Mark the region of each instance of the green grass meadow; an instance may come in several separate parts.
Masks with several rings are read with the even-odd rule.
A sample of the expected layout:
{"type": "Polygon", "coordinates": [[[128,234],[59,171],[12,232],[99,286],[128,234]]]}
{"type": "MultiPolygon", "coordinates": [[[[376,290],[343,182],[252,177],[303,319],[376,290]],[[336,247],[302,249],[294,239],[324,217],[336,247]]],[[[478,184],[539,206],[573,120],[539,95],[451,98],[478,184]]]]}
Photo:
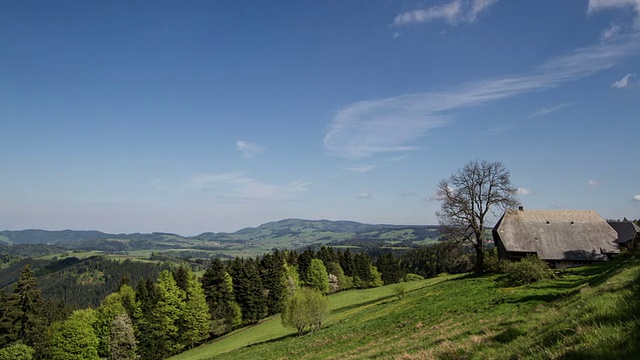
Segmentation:
{"type": "Polygon", "coordinates": [[[239,330],[172,358],[179,359],[398,359],[406,360],[421,359],[636,359],[640,351],[640,260],[636,257],[628,257],[605,263],[560,272],[558,278],[521,286],[510,284],[500,275],[475,276],[471,275],[442,276],[431,279],[403,284],[407,293],[401,300],[396,294],[396,284],[373,289],[342,292],[329,297],[331,313],[322,330],[302,336],[295,336],[295,330],[281,327],[279,316],[269,318],[257,325],[239,330]]]}

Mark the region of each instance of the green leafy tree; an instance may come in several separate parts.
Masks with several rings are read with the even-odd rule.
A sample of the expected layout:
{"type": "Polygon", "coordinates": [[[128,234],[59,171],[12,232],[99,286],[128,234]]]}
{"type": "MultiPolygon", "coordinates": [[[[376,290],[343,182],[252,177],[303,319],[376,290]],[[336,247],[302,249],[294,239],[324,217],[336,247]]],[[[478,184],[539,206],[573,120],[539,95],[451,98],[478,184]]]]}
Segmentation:
{"type": "Polygon", "coordinates": [[[156,284],[156,294],[157,302],[153,308],[150,318],[151,321],[147,324],[151,330],[151,334],[155,340],[155,348],[152,349],[152,359],[161,359],[167,357],[176,353],[183,349],[184,345],[180,341],[179,324],[179,320],[183,314],[184,308],[184,292],[177,285],[172,275],[169,271],[165,270],[160,272],[156,284]]]}
{"type": "Polygon", "coordinates": [[[367,285],[369,286],[367,287],[378,287],[383,285],[383,280],[382,282],[381,274],[377,269],[375,266],[371,265],[370,267],[371,279],[367,285]]]}
{"type": "Polygon", "coordinates": [[[437,188],[437,195],[441,202],[441,208],[436,214],[441,225],[442,231],[451,241],[460,241],[469,243],[476,251],[476,261],[474,267],[475,273],[482,273],[483,266],[484,243],[488,222],[495,209],[505,209],[515,207],[518,203],[516,196],[516,188],[511,185],[510,173],[501,162],[471,161],[462,168],[448,178],[440,181],[437,188]]]}
{"type": "Polygon", "coordinates": [[[203,289],[195,274],[187,267],[185,283],[186,283],[185,291],[184,304],[178,324],[179,324],[180,344],[189,349],[200,343],[207,338],[209,333],[210,319],[209,309],[203,289]]]}
{"type": "Polygon", "coordinates": [[[336,276],[337,282],[337,288],[333,292],[350,289],[353,285],[351,277],[346,276],[339,262],[335,261],[329,263],[326,265],[328,274],[336,276]]]}
{"type": "Polygon", "coordinates": [[[300,281],[299,274],[295,266],[287,263],[284,264],[283,281],[285,285],[285,294],[286,292],[285,302],[287,297],[293,296],[300,287],[300,281]]]}
{"type": "Polygon", "coordinates": [[[35,350],[27,345],[20,343],[15,343],[0,349],[0,360],[32,360],[35,350]]]}
{"type": "Polygon", "coordinates": [[[297,329],[299,335],[301,335],[307,330],[313,331],[321,329],[322,323],[328,314],[328,300],[322,293],[310,288],[304,287],[288,298],[285,304],[281,317],[282,325],[288,327],[293,327],[297,329]]]}
{"type": "Polygon", "coordinates": [[[50,358],[53,360],[86,360],[99,359],[98,350],[99,340],[93,328],[96,317],[95,310],[89,309],[77,310],[72,313],[70,317],[54,329],[50,342],[50,358]]]}
{"type": "Polygon", "coordinates": [[[112,331],[112,326],[116,316],[126,311],[122,303],[121,293],[117,292],[109,295],[101,302],[101,304],[96,311],[96,320],[94,324],[95,332],[99,340],[98,353],[101,358],[109,358],[111,340],[110,338],[112,331]]]}
{"type": "Polygon", "coordinates": [[[109,355],[108,359],[113,360],[133,360],[138,358],[136,353],[137,347],[133,324],[127,312],[122,312],[114,317],[111,327],[111,330],[109,340],[109,355]]]}
{"type": "Polygon", "coordinates": [[[328,274],[326,268],[323,263],[321,259],[312,259],[307,269],[306,276],[306,285],[323,293],[329,293],[329,283],[328,274]]]}

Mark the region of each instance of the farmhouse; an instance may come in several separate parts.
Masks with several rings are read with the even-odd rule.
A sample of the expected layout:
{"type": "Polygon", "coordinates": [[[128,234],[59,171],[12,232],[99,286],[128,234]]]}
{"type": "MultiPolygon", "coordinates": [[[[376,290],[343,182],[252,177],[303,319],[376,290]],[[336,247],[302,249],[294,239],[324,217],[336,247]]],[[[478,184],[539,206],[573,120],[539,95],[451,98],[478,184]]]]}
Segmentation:
{"type": "Polygon", "coordinates": [[[640,241],[640,227],[633,222],[628,220],[624,221],[608,221],[608,224],[617,232],[618,236],[616,242],[621,246],[631,249],[637,248],[640,241]]]}
{"type": "Polygon", "coordinates": [[[493,229],[493,236],[500,258],[516,260],[527,255],[536,255],[541,259],[547,261],[552,267],[561,268],[608,260],[611,256],[620,252],[616,241],[618,234],[610,225],[594,211],[586,210],[525,210],[521,207],[517,210],[507,210],[493,229]]]}

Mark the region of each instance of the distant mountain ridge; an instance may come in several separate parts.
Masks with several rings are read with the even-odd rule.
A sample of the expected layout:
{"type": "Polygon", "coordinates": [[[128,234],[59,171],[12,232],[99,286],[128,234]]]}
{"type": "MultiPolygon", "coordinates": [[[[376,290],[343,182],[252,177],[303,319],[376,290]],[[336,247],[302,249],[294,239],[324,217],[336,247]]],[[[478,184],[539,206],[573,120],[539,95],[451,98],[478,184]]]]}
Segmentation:
{"type": "Polygon", "coordinates": [[[295,248],[312,245],[317,243],[326,244],[355,240],[390,241],[423,241],[436,238],[438,234],[437,226],[429,225],[404,225],[366,224],[353,221],[309,220],[290,218],[263,224],[257,227],[248,227],[232,233],[220,232],[206,232],[196,236],[186,237],[176,234],[155,232],[151,233],[111,234],[93,230],[68,230],[54,231],[33,229],[13,231],[8,230],[0,231],[0,243],[11,244],[55,244],[87,249],[113,250],[142,249],[157,249],[177,247],[184,248],[201,248],[207,246],[225,246],[231,243],[268,248],[295,248]]]}

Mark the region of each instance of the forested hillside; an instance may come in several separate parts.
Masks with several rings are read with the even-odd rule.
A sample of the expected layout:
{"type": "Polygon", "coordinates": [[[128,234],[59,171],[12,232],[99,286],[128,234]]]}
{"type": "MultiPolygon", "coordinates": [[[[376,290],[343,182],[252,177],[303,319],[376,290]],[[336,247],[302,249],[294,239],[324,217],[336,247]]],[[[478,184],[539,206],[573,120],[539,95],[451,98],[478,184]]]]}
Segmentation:
{"type": "MultiPolygon", "coordinates": [[[[255,258],[237,257],[230,261],[212,260],[199,279],[192,270],[199,264],[184,262],[147,263],[130,261],[117,261],[97,256],[82,259],[74,257],[48,260],[21,259],[0,270],[0,279],[7,285],[0,295],[0,345],[18,351],[18,344],[27,345],[37,359],[66,359],[65,354],[91,359],[122,352],[145,359],[161,359],[197,345],[210,338],[215,338],[241,327],[256,324],[266,317],[281,313],[302,314],[322,307],[325,295],[352,289],[365,289],[407,280],[422,279],[421,274],[430,277],[441,271],[454,273],[469,270],[470,261],[452,262],[434,258],[436,253],[446,257],[469,257],[460,247],[445,243],[428,247],[432,250],[399,257],[388,251],[375,259],[363,252],[353,252],[349,249],[322,247],[317,251],[309,248],[301,252],[277,250],[255,258]],[[309,298],[318,304],[311,307],[292,302],[309,298]]],[[[297,320],[291,317],[290,324],[301,332],[308,328],[321,328],[321,320],[297,320]]]]}

